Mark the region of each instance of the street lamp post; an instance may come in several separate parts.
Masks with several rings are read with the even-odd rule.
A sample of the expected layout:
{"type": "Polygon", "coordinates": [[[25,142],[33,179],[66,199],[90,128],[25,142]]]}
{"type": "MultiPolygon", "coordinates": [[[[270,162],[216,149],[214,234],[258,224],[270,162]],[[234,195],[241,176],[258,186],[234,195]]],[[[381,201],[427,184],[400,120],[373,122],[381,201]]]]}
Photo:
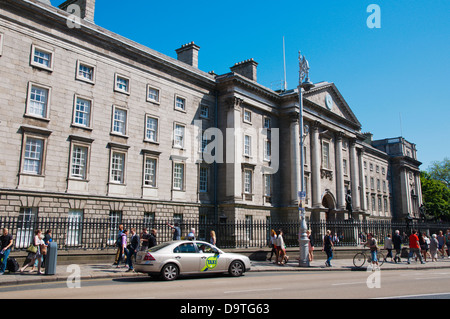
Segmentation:
{"type": "Polygon", "coordinates": [[[305,204],[306,194],[304,182],[304,140],[305,136],[304,132],[303,113],[303,106],[302,89],[307,91],[314,87],[314,84],[309,81],[309,64],[305,57],[299,51],[299,83],[298,87],[299,97],[299,116],[300,138],[300,182],[301,188],[298,194],[298,207],[301,220],[299,239],[300,252],[299,265],[301,267],[310,267],[309,256],[309,240],[306,231],[307,231],[307,227],[305,215],[305,204]]]}

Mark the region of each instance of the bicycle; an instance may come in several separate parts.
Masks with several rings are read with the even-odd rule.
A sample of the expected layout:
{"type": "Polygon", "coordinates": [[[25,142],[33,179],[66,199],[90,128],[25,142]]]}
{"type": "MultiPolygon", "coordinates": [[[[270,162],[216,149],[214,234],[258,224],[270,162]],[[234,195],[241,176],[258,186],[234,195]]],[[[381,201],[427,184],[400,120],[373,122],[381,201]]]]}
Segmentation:
{"type": "MultiPolygon", "coordinates": [[[[353,258],[353,263],[356,268],[360,268],[363,267],[366,262],[371,263],[372,261],[370,251],[367,255],[368,250],[363,250],[360,252],[356,253],[354,257],[353,258]]],[[[385,258],[384,253],[381,252],[381,250],[377,250],[377,254],[378,266],[380,267],[384,264],[385,258]]]]}

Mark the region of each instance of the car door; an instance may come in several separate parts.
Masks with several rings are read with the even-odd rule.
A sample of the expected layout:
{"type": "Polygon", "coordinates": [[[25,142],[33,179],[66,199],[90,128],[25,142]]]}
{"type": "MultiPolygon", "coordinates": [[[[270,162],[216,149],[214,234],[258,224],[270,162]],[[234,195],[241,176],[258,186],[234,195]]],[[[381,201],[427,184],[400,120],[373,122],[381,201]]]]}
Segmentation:
{"type": "Polygon", "coordinates": [[[182,243],[176,247],[173,251],[175,259],[180,263],[181,267],[181,273],[191,273],[198,272],[199,267],[200,263],[200,255],[193,242],[188,243],[182,243]]]}
{"type": "Polygon", "coordinates": [[[200,256],[200,272],[222,272],[227,271],[227,262],[226,255],[220,253],[215,247],[210,245],[206,243],[197,243],[197,247],[199,251],[200,256]]]}

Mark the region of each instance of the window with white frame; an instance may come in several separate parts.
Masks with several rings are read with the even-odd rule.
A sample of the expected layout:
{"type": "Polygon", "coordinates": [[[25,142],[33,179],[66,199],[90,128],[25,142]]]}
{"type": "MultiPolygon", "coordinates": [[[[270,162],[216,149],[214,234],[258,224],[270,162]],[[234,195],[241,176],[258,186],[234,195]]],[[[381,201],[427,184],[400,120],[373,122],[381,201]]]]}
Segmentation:
{"type": "Polygon", "coordinates": [[[34,207],[21,207],[20,210],[17,222],[17,228],[15,238],[15,248],[25,248],[29,246],[33,241],[34,236],[34,232],[38,215],[38,208],[34,207]]]}
{"type": "Polygon", "coordinates": [[[264,196],[267,197],[271,197],[272,195],[272,175],[268,174],[265,174],[264,177],[264,196]]]}
{"type": "Polygon", "coordinates": [[[374,182],[374,178],[372,177],[370,177],[370,186],[371,190],[374,190],[375,189],[374,182]]]}
{"type": "Polygon", "coordinates": [[[25,136],[25,148],[24,155],[23,168],[22,172],[28,174],[38,175],[42,175],[44,144],[44,139],[37,138],[29,136],[25,136]]]}
{"type": "Polygon", "coordinates": [[[75,102],[73,118],[73,124],[77,126],[80,126],[86,128],[90,128],[91,126],[91,116],[92,104],[92,100],[87,99],[76,96],[75,98],[75,102]]]}
{"type": "Polygon", "coordinates": [[[38,46],[32,45],[31,64],[32,66],[47,70],[48,71],[53,71],[53,60],[54,54],[52,50],[46,49],[43,48],[38,46]]]}
{"type": "Polygon", "coordinates": [[[376,210],[375,196],[373,196],[371,197],[372,203],[372,211],[375,212],[376,210]]]}
{"type": "Polygon", "coordinates": [[[87,169],[88,161],[89,147],[87,146],[77,144],[73,144],[72,149],[71,158],[70,177],[76,179],[87,180],[87,169]]]}
{"type": "Polygon", "coordinates": [[[26,115],[44,119],[48,119],[49,110],[50,92],[50,88],[45,86],[37,85],[39,84],[30,83],[29,86],[26,115]]]}
{"type": "Polygon", "coordinates": [[[126,77],[118,74],[116,72],[115,77],[115,91],[129,94],[130,90],[130,82],[129,78],[126,77]]]}
{"type": "Polygon", "coordinates": [[[384,211],[387,212],[388,212],[388,202],[387,198],[384,198],[384,211]]]}
{"type": "Polygon", "coordinates": [[[148,85],[147,86],[147,101],[155,103],[159,103],[160,101],[160,90],[156,88],[152,87],[148,85]]]}
{"type": "Polygon", "coordinates": [[[200,105],[200,117],[203,118],[207,118],[205,119],[209,118],[209,107],[206,105],[202,105],[204,104],[200,105]]]}
{"type": "Polygon", "coordinates": [[[183,163],[179,163],[175,162],[173,168],[173,188],[174,190],[183,191],[184,189],[184,180],[185,168],[185,164],[183,163]]]}
{"type": "Polygon", "coordinates": [[[247,156],[251,156],[251,154],[252,148],[251,150],[252,145],[251,136],[247,135],[245,135],[244,138],[244,155],[247,156]]]}
{"type": "Polygon", "coordinates": [[[252,119],[252,115],[251,111],[247,110],[244,110],[244,119],[243,117],[244,122],[249,123],[251,123],[252,119]]]}
{"type": "Polygon", "coordinates": [[[122,223],[122,211],[110,211],[109,217],[109,221],[110,229],[108,244],[113,246],[116,242],[120,224],[122,223]]]}
{"type": "Polygon", "coordinates": [[[185,125],[184,125],[176,123],[174,125],[174,139],[173,146],[179,148],[184,148],[185,130],[185,125]]]}
{"type": "Polygon", "coordinates": [[[346,175],[348,174],[347,161],[346,159],[343,159],[343,174],[346,175]]]}
{"type": "Polygon", "coordinates": [[[66,241],[67,246],[76,246],[81,245],[82,235],[83,210],[79,209],[70,209],[68,213],[67,228],[67,243],[66,241]]]}
{"type": "Polygon", "coordinates": [[[387,192],[387,190],[386,181],[383,181],[383,192],[387,192]]]}
{"type": "Polygon", "coordinates": [[[382,204],[382,200],[380,196],[378,198],[378,211],[381,212],[382,212],[383,209],[382,204]]]}
{"type": "Polygon", "coordinates": [[[270,161],[271,159],[271,140],[267,139],[264,142],[264,160],[266,161],[270,161]]]}
{"type": "Polygon", "coordinates": [[[199,192],[200,192],[204,193],[208,191],[208,181],[209,169],[206,167],[201,166],[199,172],[199,192]]]}
{"type": "Polygon", "coordinates": [[[76,79],[90,83],[94,83],[95,81],[95,68],[94,66],[78,60],[77,63],[77,70],[76,79]]]}
{"type": "Polygon", "coordinates": [[[126,158],[125,153],[112,150],[111,154],[110,173],[110,182],[113,183],[120,184],[124,184],[125,182],[125,160],[126,158]]]}
{"type": "Polygon", "coordinates": [[[244,193],[247,194],[252,194],[252,184],[253,174],[252,170],[249,169],[245,169],[244,172],[244,193]]]}
{"type": "Polygon", "coordinates": [[[146,123],[145,140],[150,142],[154,142],[154,143],[158,142],[158,118],[148,115],[146,115],[146,123]]]}
{"type": "Polygon", "coordinates": [[[330,146],[329,142],[323,141],[322,144],[322,168],[327,169],[331,168],[330,167],[330,146]]]}
{"type": "Polygon", "coordinates": [[[152,187],[156,187],[157,169],[157,159],[153,157],[147,156],[145,157],[144,172],[144,185],[147,186],[152,187]]]}
{"type": "Polygon", "coordinates": [[[126,135],[127,133],[127,109],[116,106],[113,106],[113,118],[112,133],[114,133],[122,135],[126,135]]]}
{"type": "Polygon", "coordinates": [[[175,109],[178,110],[185,111],[186,109],[186,99],[180,96],[175,96],[175,109]]]}

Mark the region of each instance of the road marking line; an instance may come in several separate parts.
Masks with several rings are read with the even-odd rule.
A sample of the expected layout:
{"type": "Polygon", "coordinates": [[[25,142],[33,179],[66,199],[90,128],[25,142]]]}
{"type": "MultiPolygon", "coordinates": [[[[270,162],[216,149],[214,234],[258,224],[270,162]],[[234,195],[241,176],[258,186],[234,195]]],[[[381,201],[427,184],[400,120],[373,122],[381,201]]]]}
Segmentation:
{"type": "Polygon", "coordinates": [[[396,296],[386,297],[372,298],[375,299],[389,299],[406,298],[422,297],[429,296],[433,296],[446,295],[450,294],[450,292],[446,292],[448,293],[436,293],[422,294],[412,295],[396,296]]]}
{"type": "Polygon", "coordinates": [[[362,282],[357,282],[341,283],[337,283],[331,285],[333,286],[347,285],[362,284],[366,284],[366,281],[362,282]]]}
{"type": "Polygon", "coordinates": [[[241,290],[227,291],[223,292],[224,294],[237,293],[255,292],[262,291],[270,291],[277,290],[281,290],[284,288],[267,288],[263,289],[259,289],[245,290],[241,290]]]}

